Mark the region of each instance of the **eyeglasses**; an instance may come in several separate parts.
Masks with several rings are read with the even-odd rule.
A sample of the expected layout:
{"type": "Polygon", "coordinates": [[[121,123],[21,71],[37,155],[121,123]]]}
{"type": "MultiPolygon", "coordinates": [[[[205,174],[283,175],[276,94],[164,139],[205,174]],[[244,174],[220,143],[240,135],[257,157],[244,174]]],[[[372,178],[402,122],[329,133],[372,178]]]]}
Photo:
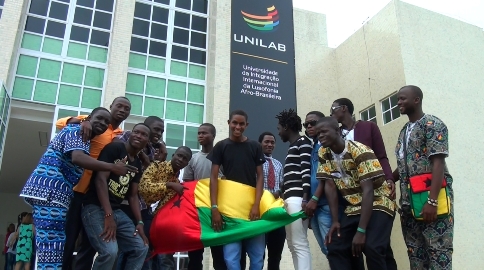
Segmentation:
{"type": "Polygon", "coordinates": [[[335,110],[344,106],[346,105],[341,105],[339,106],[331,107],[330,112],[331,116],[333,114],[335,110]]]}
{"type": "Polygon", "coordinates": [[[304,128],[306,128],[306,130],[309,126],[310,124],[313,128],[315,126],[317,122],[316,120],[311,120],[313,121],[310,121],[303,123],[304,128]]]}

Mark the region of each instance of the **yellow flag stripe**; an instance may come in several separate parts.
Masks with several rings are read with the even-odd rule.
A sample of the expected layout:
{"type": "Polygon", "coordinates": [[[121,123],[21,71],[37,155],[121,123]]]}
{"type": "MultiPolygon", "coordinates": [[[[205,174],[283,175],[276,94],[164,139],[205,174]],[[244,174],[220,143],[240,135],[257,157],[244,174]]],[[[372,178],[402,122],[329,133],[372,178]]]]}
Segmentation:
{"type": "MultiPolygon", "coordinates": [[[[255,200],[255,188],[250,186],[231,181],[219,179],[218,182],[218,198],[217,203],[219,210],[224,216],[246,220],[249,220],[249,215],[255,200]]],[[[195,191],[195,201],[196,207],[206,207],[210,208],[211,206],[210,198],[209,179],[203,179],[198,181],[195,191]]],[[[282,199],[275,199],[273,195],[268,191],[264,191],[260,203],[259,212],[260,210],[260,217],[270,209],[278,207],[284,207],[284,203],[282,199]]]]}

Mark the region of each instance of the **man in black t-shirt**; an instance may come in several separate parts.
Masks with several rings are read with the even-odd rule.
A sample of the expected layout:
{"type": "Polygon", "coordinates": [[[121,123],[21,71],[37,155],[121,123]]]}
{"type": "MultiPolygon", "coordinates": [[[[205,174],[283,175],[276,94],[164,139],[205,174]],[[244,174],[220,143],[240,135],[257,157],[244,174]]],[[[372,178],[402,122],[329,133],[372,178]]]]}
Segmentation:
{"type": "MultiPolygon", "coordinates": [[[[259,206],[263,191],[264,182],[262,164],[266,161],[261,146],[257,141],[249,140],[243,133],[248,125],[248,116],[243,110],[237,110],[230,113],[228,122],[230,131],[230,137],[217,143],[207,158],[212,161],[212,166],[210,178],[210,192],[212,215],[212,226],[215,231],[219,231],[223,230],[223,221],[217,205],[218,189],[218,179],[220,166],[223,167],[224,176],[228,179],[234,181],[254,187],[256,191],[255,201],[250,213],[247,213],[251,220],[258,220],[260,217],[259,206]]],[[[224,259],[229,270],[241,270],[240,260],[243,246],[250,257],[250,269],[262,269],[265,249],[265,235],[264,234],[238,242],[224,245],[224,259]]],[[[223,192],[231,192],[227,190],[223,192]]]]}
{"type": "Polygon", "coordinates": [[[103,171],[94,172],[90,184],[90,188],[83,201],[82,217],[86,233],[93,247],[98,253],[92,269],[112,269],[116,259],[119,247],[125,254],[129,254],[126,263],[126,269],[141,269],[148,249],[148,241],[144,233],[138,195],[138,186],[141,176],[142,163],[138,156],[139,152],[146,147],[150,136],[150,128],[146,125],[142,123],[135,125],[127,142],[113,142],[105,146],[99,155],[98,160],[111,163],[122,162],[137,168],[138,173],[129,173],[123,176],[119,176],[103,171]],[[133,215],[137,221],[136,227],[128,216],[120,209],[121,203],[125,198],[129,201],[133,215]]]}

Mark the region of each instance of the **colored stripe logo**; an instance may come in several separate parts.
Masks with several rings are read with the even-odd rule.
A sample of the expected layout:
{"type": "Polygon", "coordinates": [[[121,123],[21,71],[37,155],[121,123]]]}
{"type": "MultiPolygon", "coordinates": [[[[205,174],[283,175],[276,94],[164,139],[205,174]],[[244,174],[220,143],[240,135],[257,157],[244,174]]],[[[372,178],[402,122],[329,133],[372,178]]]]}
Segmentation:
{"type": "Polygon", "coordinates": [[[245,20],[249,27],[259,31],[272,31],[276,29],[279,24],[279,17],[278,12],[274,5],[272,6],[267,8],[268,14],[265,16],[254,15],[241,11],[244,20],[245,20]]]}

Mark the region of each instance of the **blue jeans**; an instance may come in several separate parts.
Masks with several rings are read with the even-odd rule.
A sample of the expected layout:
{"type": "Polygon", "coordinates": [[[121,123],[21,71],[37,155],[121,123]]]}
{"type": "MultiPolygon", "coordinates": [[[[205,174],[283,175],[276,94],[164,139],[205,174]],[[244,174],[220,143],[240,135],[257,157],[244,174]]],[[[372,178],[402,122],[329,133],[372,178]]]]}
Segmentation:
{"type": "Polygon", "coordinates": [[[100,236],[104,229],[105,212],[97,205],[91,204],[83,207],[82,212],[82,218],[86,233],[93,248],[99,253],[94,262],[92,270],[111,270],[115,263],[118,252],[118,248],[127,255],[126,265],[126,269],[140,270],[142,268],[148,249],[139,235],[133,236],[135,231],[135,227],[131,219],[122,211],[118,209],[113,211],[113,215],[116,225],[116,241],[104,242],[100,236]]]}
{"type": "MultiPolygon", "coordinates": [[[[175,270],[176,268],[176,264],[172,254],[158,254],[153,257],[149,260],[145,260],[142,269],[153,270],[175,270]]],[[[127,255],[121,252],[118,254],[118,258],[116,268],[118,270],[122,270],[126,269],[127,255]]],[[[149,259],[151,255],[147,254],[149,259]]]]}
{"type": "MultiPolygon", "coordinates": [[[[315,212],[314,216],[311,220],[311,227],[323,254],[327,255],[328,251],[325,244],[325,238],[329,231],[332,224],[332,220],[329,205],[319,205],[315,212]]],[[[341,219],[344,212],[344,207],[339,206],[338,212],[339,219],[341,219]]]]}
{"type": "Polygon", "coordinates": [[[16,262],[16,254],[10,253],[6,253],[6,270],[13,270],[16,262]]]}
{"type": "Polygon", "coordinates": [[[224,259],[226,263],[228,270],[241,270],[240,259],[241,261],[241,253],[242,247],[244,247],[249,257],[250,261],[250,270],[262,270],[264,263],[265,243],[265,234],[263,234],[258,236],[238,242],[228,244],[223,247],[224,259]]]}
{"type": "Polygon", "coordinates": [[[315,237],[320,247],[323,254],[326,255],[329,253],[325,244],[325,237],[329,231],[332,224],[332,220],[329,205],[324,205],[322,206],[318,206],[311,221],[311,227],[313,231],[315,237]]]}

